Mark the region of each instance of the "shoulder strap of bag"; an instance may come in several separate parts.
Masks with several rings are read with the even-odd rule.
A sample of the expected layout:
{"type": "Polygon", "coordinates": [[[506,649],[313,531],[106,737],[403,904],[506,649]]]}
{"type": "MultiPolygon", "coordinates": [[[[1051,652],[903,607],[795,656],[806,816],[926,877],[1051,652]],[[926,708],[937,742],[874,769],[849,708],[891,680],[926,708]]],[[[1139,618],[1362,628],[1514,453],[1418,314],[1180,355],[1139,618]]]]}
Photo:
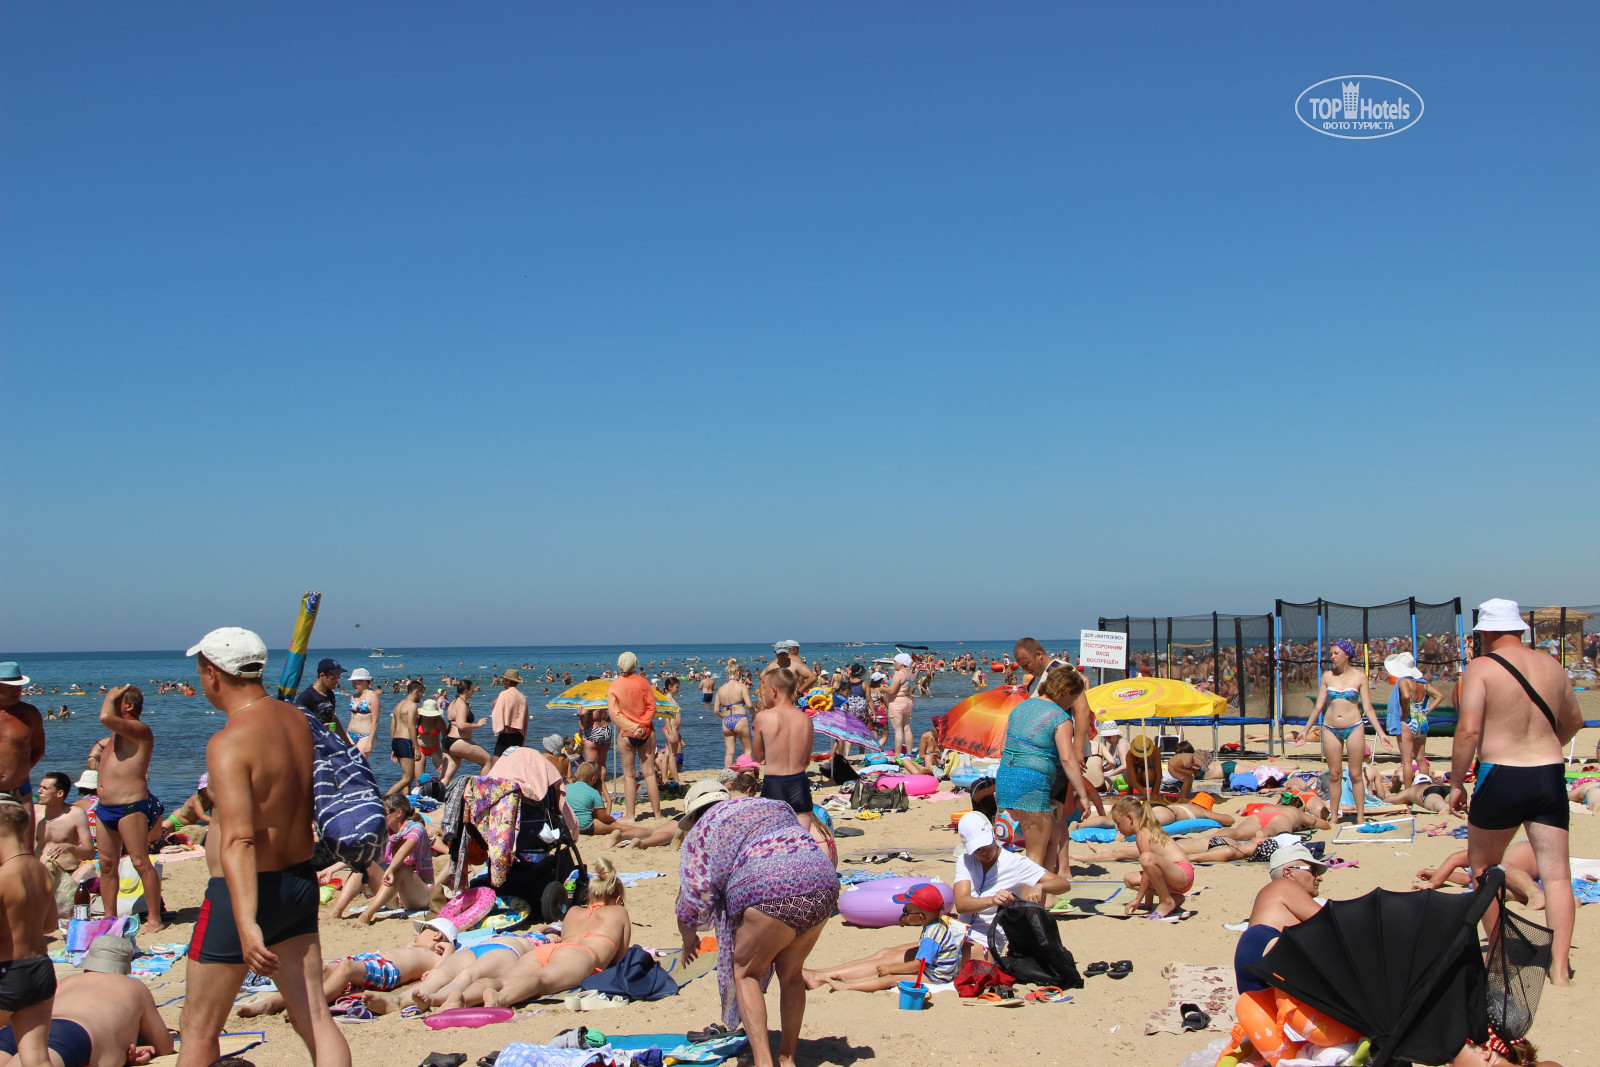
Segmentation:
{"type": "Polygon", "coordinates": [[[1556,718],[1546,702],[1536,689],[1532,686],[1522,673],[1515,668],[1511,663],[1497,653],[1486,653],[1487,657],[1499,663],[1522,687],[1529,697],[1542,712],[1548,721],[1553,731],[1559,736],[1559,730],[1556,718]]]}

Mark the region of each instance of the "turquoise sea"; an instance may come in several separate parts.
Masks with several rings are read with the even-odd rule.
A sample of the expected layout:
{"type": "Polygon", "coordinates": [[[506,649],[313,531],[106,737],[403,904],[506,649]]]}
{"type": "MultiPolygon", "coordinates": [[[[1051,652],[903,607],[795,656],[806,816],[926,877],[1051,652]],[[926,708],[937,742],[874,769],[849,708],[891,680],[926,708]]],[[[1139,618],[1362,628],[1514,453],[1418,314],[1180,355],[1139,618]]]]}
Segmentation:
{"type": "MultiPolygon", "coordinates": [[[[174,650],[155,652],[46,653],[17,656],[24,672],[47,692],[26,698],[44,711],[66,704],[73,717],[45,723],[48,747],[33,776],[62,769],[77,780],[89,748],[106,733],[98,724],[99,687],[132,683],[145,692],[145,718],[155,733],[156,751],[151,770],[151,790],[171,809],[188,797],[204,767],[204,744],[225,720],[200,695],[156,694],[156,682],[194,680],[194,661],[174,650]],[[74,684],[86,690],[84,695],[67,695],[74,684]]],[[[365,666],[381,683],[420,673],[433,689],[445,674],[488,682],[500,671],[514,666],[522,670],[530,707],[530,737],[572,732],[577,722],[571,713],[548,710],[543,705],[562,691],[562,684],[542,682],[546,667],[573,674],[575,683],[612,665],[623,648],[615,646],[514,647],[387,649],[381,658],[366,649],[311,649],[303,685],[314,682],[316,661],[329,655],[349,670],[365,666]]],[[[632,646],[650,674],[679,673],[706,663],[722,678],[719,665],[732,655],[745,663],[767,663],[773,650],[766,644],[632,646]]],[[[679,698],[684,710],[682,732],[686,745],[685,769],[721,767],[723,745],[719,722],[693,686],[686,684],[679,698]]],[[[913,724],[919,735],[933,718],[973,691],[969,678],[946,672],[936,676],[932,697],[917,699],[913,724]]],[[[830,670],[844,664],[891,658],[896,647],[887,643],[853,646],[814,644],[801,649],[808,663],[830,670]]],[[[984,641],[916,641],[948,659],[968,650],[986,662],[1010,651],[1010,638],[984,641]]],[[[398,778],[398,768],[388,757],[387,712],[400,697],[385,693],[383,721],[374,747],[373,767],[384,786],[398,778]]],[[[474,698],[473,711],[480,719],[487,718],[494,691],[485,689],[474,698]]],[[[275,684],[286,653],[273,650],[267,678],[275,684]]],[[[1076,652],[1076,640],[1043,640],[1051,650],[1076,652]]]]}

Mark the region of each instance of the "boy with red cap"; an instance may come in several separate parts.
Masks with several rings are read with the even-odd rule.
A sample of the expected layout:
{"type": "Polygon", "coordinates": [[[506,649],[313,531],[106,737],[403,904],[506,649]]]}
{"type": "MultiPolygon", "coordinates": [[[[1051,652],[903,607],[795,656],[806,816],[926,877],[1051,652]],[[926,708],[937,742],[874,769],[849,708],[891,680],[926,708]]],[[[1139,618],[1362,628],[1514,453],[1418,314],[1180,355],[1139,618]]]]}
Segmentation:
{"type": "Polygon", "coordinates": [[[831,968],[805,969],[803,973],[807,987],[813,989],[826,985],[833,990],[875,991],[893,988],[902,978],[920,976],[922,984],[933,986],[950,984],[968,955],[966,937],[969,926],[943,913],[946,907],[944,895],[934,884],[923,882],[914,885],[891,898],[904,907],[898,926],[921,926],[920,941],[882,950],[868,957],[831,968]]]}

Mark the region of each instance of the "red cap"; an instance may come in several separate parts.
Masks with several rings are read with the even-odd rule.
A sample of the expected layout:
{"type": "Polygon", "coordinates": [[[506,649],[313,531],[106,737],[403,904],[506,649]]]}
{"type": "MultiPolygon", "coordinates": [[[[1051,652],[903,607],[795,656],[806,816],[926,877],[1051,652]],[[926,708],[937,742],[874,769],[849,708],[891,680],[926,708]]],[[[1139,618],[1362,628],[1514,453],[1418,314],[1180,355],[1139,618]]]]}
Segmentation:
{"type": "Polygon", "coordinates": [[[895,894],[892,899],[896,903],[911,905],[919,910],[935,915],[942,914],[945,908],[944,898],[939,889],[930,883],[920,883],[912,886],[904,892],[895,894]]]}

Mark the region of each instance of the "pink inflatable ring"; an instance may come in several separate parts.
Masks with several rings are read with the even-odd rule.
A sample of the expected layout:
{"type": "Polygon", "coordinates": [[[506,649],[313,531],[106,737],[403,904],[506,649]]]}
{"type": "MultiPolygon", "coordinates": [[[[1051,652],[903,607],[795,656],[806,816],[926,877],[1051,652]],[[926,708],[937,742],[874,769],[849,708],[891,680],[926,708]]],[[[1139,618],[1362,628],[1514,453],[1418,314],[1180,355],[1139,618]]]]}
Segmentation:
{"type": "Polygon", "coordinates": [[[847,923],[863,928],[883,928],[897,925],[903,913],[903,905],[894,902],[893,897],[915,885],[927,883],[937,887],[944,899],[947,913],[953,906],[953,889],[942,881],[916,877],[878,879],[845,888],[840,895],[838,905],[840,914],[847,923]]]}
{"type": "Polygon", "coordinates": [[[432,1029],[440,1030],[455,1027],[480,1027],[486,1025],[510,1021],[516,1015],[512,1009],[500,1007],[470,1007],[446,1010],[430,1014],[424,1017],[425,1024],[432,1029]]]}

